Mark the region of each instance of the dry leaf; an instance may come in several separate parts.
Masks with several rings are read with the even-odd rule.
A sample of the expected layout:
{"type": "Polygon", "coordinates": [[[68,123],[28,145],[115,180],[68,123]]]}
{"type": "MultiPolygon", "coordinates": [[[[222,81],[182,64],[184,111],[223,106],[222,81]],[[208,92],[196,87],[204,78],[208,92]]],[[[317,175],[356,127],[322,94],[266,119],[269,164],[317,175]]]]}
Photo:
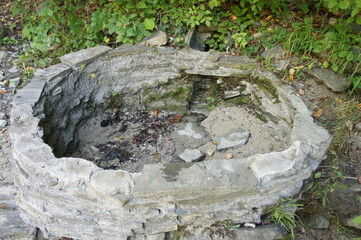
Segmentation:
{"type": "Polygon", "coordinates": [[[216,145],[219,143],[215,141],[211,141],[211,144],[216,145]]]}
{"type": "Polygon", "coordinates": [[[6,94],[8,92],[6,90],[2,89],[0,89],[0,94],[6,94]]]}
{"type": "Polygon", "coordinates": [[[232,21],[236,21],[236,20],[238,17],[237,16],[232,14],[230,17],[230,18],[232,21]]]}
{"type": "Polygon", "coordinates": [[[361,184],[361,177],[358,177],[358,183],[361,184]]]}
{"type": "Polygon", "coordinates": [[[322,108],[317,108],[319,109],[316,109],[312,115],[314,117],[319,117],[323,115],[324,111],[322,108]]]}
{"type": "Polygon", "coordinates": [[[32,71],[32,72],[36,70],[34,67],[26,67],[25,70],[28,71],[32,71]]]}
{"type": "Polygon", "coordinates": [[[292,83],[294,80],[295,69],[293,68],[292,67],[289,71],[289,79],[292,83]]]}
{"type": "Polygon", "coordinates": [[[123,140],[125,138],[123,137],[114,137],[115,140],[123,140]]]}
{"type": "Polygon", "coordinates": [[[170,123],[179,122],[179,120],[184,116],[180,115],[175,115],[174,117],[170,119],[170,123]]]}
{"type": "Polygon", "coordinates": [[[335,102],[336,101],[339,103],[343,103],[343,100],[339,99],[340,98],[335,98],[335,102]]]}
{"type": "Polygon", "coordinates": [[[345,126],[351,131],[353,129],[353,125],[351,121],[350,122],[349,120],[345,122],[345,126]]]}
{"type": "Polygon", "coordinates": [[[301,96],[304,96],[305,95],[305,91],[303,89],[299,89],[299,91],[298,91],[301,96]]]}
{"type": "Polygon", "coordinates": [[[152,112],[153,116],[157,116],[159,112],[158,110],[155,110],[152,112]]]}
{"type": "Polygon", "coordinates": [[[358,104],[357,107],[361,108],[361,104],[358,104]]]}
{"type": "Polygon", "coordinates": [[[9,207],[6,203],[1,203],[0,205],[0,209],[5,209],[9,207]]]}

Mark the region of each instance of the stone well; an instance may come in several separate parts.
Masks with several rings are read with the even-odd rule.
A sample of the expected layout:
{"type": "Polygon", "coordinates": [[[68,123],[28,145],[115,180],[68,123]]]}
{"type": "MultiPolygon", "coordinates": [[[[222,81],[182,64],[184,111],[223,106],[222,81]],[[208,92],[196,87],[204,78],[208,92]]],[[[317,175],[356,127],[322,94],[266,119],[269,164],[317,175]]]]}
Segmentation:
{"type": "Polygon", "coordinates": [[[255,63],[245,57],[227,55],[216,52],[200,52],[193,50],[176,51],[171,48],[150,48],[143,46],[123,45],[115,49],[101,46],[65,55],[61,59],[62,63],[37,71],[30,83],[23,89],[19,90],[14,100],[11,115],[12,124],[11,135],[13,146],[16,184],[19,189],[19,203],[22,209],[22,217],[28,223],[39,228],[50,237],[62,236],[83,239],[124,239],[135,238],[162,239],[181,229],[206,228],[224,221],[240,223],[260,223],[262,215],[281,198],[290,197],[300,192],[304,180],[308,178],[324,158],[331,139],[327,131],[314,123],[311,114],[303,102],[290,87],[281,82],[269,72],[261,72],[255,63]],[[74,146],[74,134],[79,123],[87,118],[111,96],[112,92],[123,93],[129,96],[136,96],[141,88],[152,88],[185,74],[211,76],[246,76],[256,81],[245,84],[254,102],[268,120],[288,131],[287,146],[281,151],[257,154],[241,158],[227,159],[223,158],[187,163],[177,162],[146,164],[140,172],[130,172],[122,170],[105,170],[82,158],[58,157],[74,146]],[[268,88],[253,83],[266,81],[272,85],[273,93],[268,88]]]}

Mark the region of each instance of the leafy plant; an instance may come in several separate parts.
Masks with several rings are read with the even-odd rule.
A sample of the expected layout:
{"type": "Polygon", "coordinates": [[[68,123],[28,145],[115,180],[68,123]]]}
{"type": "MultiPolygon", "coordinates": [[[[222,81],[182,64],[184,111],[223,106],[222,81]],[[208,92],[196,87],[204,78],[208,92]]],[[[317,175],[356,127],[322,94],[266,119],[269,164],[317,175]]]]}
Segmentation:
{"type": "Polygon", "coordinates": [[[357,0],[323,0],[324,4],[329,10],[333,12],[342,11],[348,15],[349,16],[347,20],[347,22],[356,22],[357,24],[361,24],[361,1],[357,0]]]}
{"type": "Polygon", "coordinates": [[[302,207],[304,205],[302,204],[298,204],[296,200],[292,199],[281,199],[280,203],[278,204],[270,211],[268,219],[270,221],[279,224],[283,227],[289,232],[290,232],[292,239],[294,239],[294,230],[296,226],[298,218],[295,212],[298,207],[302,207]]]}

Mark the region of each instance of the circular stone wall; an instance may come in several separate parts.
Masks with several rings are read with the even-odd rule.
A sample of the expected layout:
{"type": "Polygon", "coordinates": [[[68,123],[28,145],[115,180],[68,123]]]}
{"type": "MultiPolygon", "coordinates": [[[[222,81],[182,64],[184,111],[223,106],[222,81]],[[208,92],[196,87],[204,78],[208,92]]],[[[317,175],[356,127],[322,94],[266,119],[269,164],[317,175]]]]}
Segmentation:
{"type": "MultiPolygon", "coordinates": [[[[281,198],[299,193],[303,182],[325,157],[331,138],[327,131],[314,123],[310,113],[302,101],[289,86],[282,84],[272,73],[260,71],[255,63],[245,57],[225,55],[217,52],[199,52],[194,50],[176,51],[171,48],[150,48],[143,46],[123,45],[113,50],[103,45],[66,55],[61,58],[62,63],[37,71],[31,82],[23,89],[19,90],[13,102],[11,135],[13,146],[16,184],[19,189],[19,203],[23,211],[22,217],[28,224],[39,227],[47,236],[62,236],[84,239],[127,239],[132,236],[151,236],[164,237],[164,233],[176,231],[185,227],[208,227],[222,221],[242,223],[260,223],[262,215],[281,198]],[[124,101],[134,106],[141,89],[154,88],[169,81],[179,78],[184,74],[227,77],[246,77],[252,80],[243,82],[246,90],[265,119],[287,133],[287,142],[283,150],[227,159],[219,157],[197,162],[176,162],[145,164],[139,173],[122,170],[105,170],[82,158],[59,157],[76,148],[76,131],[84,120],[93,116],[94,112],[103,107],[111,97],[119,93],[125,96],[124,101]]],[[[204,125],[211,128],[214,123],[210,120],[204,125]]]]}

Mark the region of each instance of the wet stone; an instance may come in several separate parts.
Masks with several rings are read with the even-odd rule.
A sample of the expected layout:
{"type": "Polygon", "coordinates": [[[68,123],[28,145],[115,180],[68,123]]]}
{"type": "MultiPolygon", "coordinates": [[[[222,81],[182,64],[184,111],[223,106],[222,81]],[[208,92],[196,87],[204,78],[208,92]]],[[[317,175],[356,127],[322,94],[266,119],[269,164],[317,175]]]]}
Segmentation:
{"type": "Polygon", "coordinates": [[[196,149],[185,149],[183,152],[178,155],[178,157],[182,159],[183,161],[188,162],[195,162],[199,161],[205,156],[200,150],[196,149]]]}

